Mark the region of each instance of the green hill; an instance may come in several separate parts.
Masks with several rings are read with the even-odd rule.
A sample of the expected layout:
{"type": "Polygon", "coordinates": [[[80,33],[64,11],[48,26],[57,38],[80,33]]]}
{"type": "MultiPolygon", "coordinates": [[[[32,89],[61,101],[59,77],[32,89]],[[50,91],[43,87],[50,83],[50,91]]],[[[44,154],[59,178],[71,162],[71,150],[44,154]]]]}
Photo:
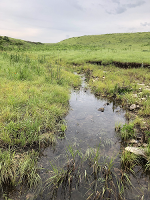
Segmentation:
{"type": "MultiPolygon", "coordinates": [[[[65,45],[66,49],[71,49],[76,51],[74,55],[69,58],[74,63],[80,64],[81,63],[91,61],[89,62],[94,62],[94,61],[98,62],[102,61],[104,63],[118,62],[141,63],[150,64],[150,32],[143,32],[139,33],[120,33],[112,34],[100,35],[96,35],[77,37],[71,38],[60,42],[59,45],[61,46],[65,45]],[[82,52],[82,58],[81,55],[81,50],[82,52]]],[[[68,58],[70,54],[70,52],[69,51],[68,54],[68,58]]]]}
{"type": "Polygon", "coordinates": [[[88,45],[98,47],[110,47],[114,46],[116,47],[122,45],[122,44],[125,45],[129,46],[130,45],[134,45],[149,46],[150,48],[150,32],[141,32],[137,33],[120,33],[112,34],[96,35],[92,35],[77,37],[75,37],[61,41],[59,44],[74,45],[88,45]]]}
{"type": "Polygon", "coordinates": [[[4,50],[2,51],[9,50],[9,51],[16,50],[27,50],[36,46],[36,45],[43,44],[39,42],[34,42],[26,41],[18,39],[11,38],[6,36],[0,36],[0,50],[4,50]]]}

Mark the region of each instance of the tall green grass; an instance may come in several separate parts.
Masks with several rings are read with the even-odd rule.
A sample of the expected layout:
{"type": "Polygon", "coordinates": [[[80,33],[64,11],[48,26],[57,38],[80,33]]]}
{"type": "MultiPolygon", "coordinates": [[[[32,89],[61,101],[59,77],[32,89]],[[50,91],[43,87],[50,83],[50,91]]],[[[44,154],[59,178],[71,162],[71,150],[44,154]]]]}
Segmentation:
{"type": "Polygon", "coordinates": [[[81,81],[79,77],[66,67],[61,65],[60,63],[52,62],[47,58],[41,54],[37,55],[35,52],[29,53],[23,53],[11,51],[2,51],[0,54],[0,149],[0,170],[1,174],[0,181],[0,185],[2,188],[6,185],[18,186],[20,184],[26,184],[30,187],[39,183],[40,179],[39,175],[37,173],[37,153],[33,151],[30,154],[30,150],[36,147],[37,152],[42,145],[52,144],[56,142],[57,132],[65,129],[60,121],[67,114],[69,106],[70,87],[76,87],[80,85],[81,81]]]}

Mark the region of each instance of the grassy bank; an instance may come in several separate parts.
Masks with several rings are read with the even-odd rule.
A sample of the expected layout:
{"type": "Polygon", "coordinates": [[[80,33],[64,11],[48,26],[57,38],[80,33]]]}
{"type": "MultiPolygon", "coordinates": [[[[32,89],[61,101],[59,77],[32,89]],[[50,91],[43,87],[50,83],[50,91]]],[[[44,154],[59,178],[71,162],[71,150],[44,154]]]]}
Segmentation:
{"type": "MultiPolygon", "coordinates": [[[[110,99],[110,100],[115,102],[119,102],[122,108],[126,110],[126,114],[125,116],[129,123],[124,125],[116,125],[116,131],[119,132],[119,136],[125,145],[123,147],[129,146],[143,148],[149,164],[150,157],[149,151],[150,147],[150,138],[149,140],[150,132],[150,68],[134,68],[126,69],[118,68],[113,65],[106,65],[108,66],[98,65],[85,64],[76,67],[76,70],[80,73],[85,73],[89,84],[92,90],[95,95],[110,99]]],[[[150,169],[148,164],[147,170],[150,169]]]]}
{"type": "Polygon", "coordinates": [[[70,70],[59,64],[53,63],[43,57],[42,54],[40,58],[33,51],[31,55],[23,53],[2,51],[0,53],[0,133],[0,144],[1,152],[0,150],[1,176],[0,185],[3,186],[8,184],[13,186],[22,183],[19,178],[26,179],[30,186],[37,183],[39,180],[36,167],[38,149],[43,146],[53,144],[56,140],[57,136],[63,129],[63,117],[67,114],[69,106],[68,102],[69,100],[70,87],[76,87],[80,84],[80,80],[78,76],[73,74],[70,70]],[[22,169],[22,163],[26,163],[25,169],[22,169]],[[34,148],[37,151],[33,151],[34,148]]]}

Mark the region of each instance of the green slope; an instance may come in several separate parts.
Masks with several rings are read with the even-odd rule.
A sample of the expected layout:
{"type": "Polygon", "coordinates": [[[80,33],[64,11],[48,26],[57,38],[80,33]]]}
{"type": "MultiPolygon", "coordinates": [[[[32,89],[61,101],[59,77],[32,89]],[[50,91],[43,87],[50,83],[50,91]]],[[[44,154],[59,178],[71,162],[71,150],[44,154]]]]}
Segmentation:
{"type": "Polygon", "coordinates": [[[75,37],[61,41],[59,44],[76,45],[83,45],[98,46],[102,47],[105,45],[108,47],[114,46],[116,47],[122,45],[120,44],[132,45],[139,44],[137,45],[148,46],[150,47],[150,32],[140,32],[138,33],[120,33],[112,34],[96,35],[92,35],[77,37],[75,37]]]}

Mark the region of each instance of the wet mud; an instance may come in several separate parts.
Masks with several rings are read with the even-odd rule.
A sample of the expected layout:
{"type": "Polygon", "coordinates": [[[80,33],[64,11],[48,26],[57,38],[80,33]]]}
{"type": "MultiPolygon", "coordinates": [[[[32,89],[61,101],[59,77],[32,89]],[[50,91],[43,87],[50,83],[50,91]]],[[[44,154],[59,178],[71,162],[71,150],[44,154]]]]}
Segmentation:
{"type": "Polygon", "coordinates": [[[126,68],[138,68],[142,67],[146,68],[150,68],[150,64],[142,63],[138,63],[132,62],[134,63],[130,62],[121,62],[113,61],[110,63],[103,63],[103,61],[88,61],[87,63],[99,65],[107,65],[111,64],[116,66],[116,67],[128,69],[126,68]]]}

